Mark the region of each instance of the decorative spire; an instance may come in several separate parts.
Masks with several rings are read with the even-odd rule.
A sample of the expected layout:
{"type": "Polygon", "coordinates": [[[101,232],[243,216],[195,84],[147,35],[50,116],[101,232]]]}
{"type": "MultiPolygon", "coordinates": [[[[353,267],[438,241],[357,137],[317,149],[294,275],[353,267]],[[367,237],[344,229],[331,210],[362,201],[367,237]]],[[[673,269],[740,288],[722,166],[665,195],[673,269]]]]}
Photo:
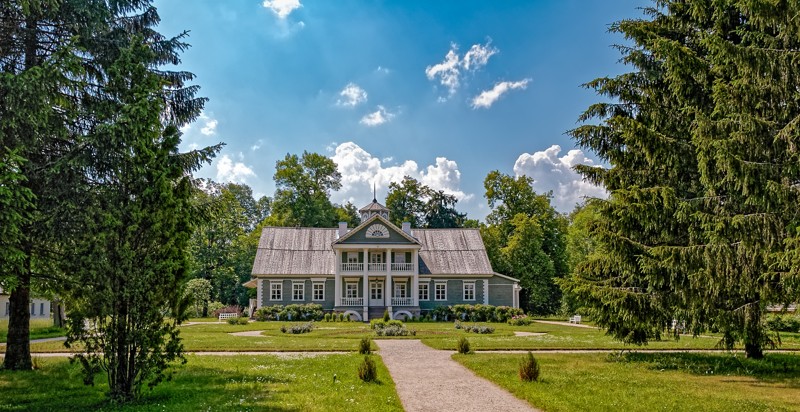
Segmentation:
{"type": "Polygon", "coordinates": [[[375,182],[373,182],[373,203],[377,203],[376,196],[376,189],[375,182]]]}

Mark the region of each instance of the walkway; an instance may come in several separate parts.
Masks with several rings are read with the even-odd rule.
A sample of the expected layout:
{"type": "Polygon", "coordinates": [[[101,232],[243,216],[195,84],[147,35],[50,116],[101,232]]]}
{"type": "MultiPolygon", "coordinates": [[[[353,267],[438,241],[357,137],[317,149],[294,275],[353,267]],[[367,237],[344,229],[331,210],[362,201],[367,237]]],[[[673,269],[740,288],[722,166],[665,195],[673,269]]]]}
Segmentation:
{"type": "Polygon", "coordinates": [[[529,404],[517,398],[498,386],[475,375],[469,370],[451,359],[452,351],[435,350],[423,344],[418,340],[374,340],[380,349],[379,354],[387,367],[396,385],[397,392],[405,410],[409,412],[426,411],[480,412],[487,411],[535,411],[529,404]]]}
{"type": "MultiPolygon", "coordinates": [[[[62,341],[66,340],[66,337],[62,336],[62,337],[45,338],[39,339],[34,339],[29,342],[31,343],[39,343],[57,341],[62,341]]],[[[0,342],[0,346],[5,346],[7,342],[0,342]]]]}

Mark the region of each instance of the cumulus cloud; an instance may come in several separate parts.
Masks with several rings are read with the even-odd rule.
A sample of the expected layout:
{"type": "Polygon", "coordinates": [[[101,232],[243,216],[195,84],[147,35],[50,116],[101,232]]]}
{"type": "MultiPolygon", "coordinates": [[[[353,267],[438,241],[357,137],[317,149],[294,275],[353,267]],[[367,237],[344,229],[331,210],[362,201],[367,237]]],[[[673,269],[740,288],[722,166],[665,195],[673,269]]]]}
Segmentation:
{"type": "Polygon", "coordinates": [[[368,96],[366,91],[357,85],[351,82],[347,84],[343,90],[339,94],[340,98],[337,100],[336,104],[340,106],[349,107],[354,107],[361,103],[366,102],[368,96]]]}
{"type": "Polygon", "coordinates": [[[395,117],[395,114],[387,111],[384,106],[379,105],[377,111],[366,115],[358,122],[370,127],[375,127],[390,121],[395,117]]]}
{"type": "Polygon", "coordinates": [[[256,177],[256,175],[250,167],[241,162],[234,162],[228,155],[224,155],[217,161],[216,168],[217,168],[216,179],[218,182],[222,182],[245,183],[247,178],[252,177],[256,177]]]}
{"type": "Polygon", "coordinates": [[[342,176],[342,189],[332,194],[332,201],[340,203],[349,201],[358,206],[365,204],[372,198],[373,182],[384,197],[390,182],[401,182],[404,176],[410,176],[432,188],[455,196],[460,200],[470,199],[474,195],[464,193],[460,188],[460,179],[461,175],[456,162],[443,157],[437,157],[435,164],[421,168],[414,160],[408,160],[393,166],[384,166],[384,162],[378,157],[372,155],[353,142],[345,142],[337,146],[334,155],[330,157],[338,166],[338,170],[342,176]]]}
{"type": "Polygon", "coordinates": [[[216,129],[218,122],[216,119],[210,119],[205,122],[204,126],[200,129],[200,131],[203,135],[210,136],[216,134],[216,129]]]}
{"type": "Polygon", "coordinates": [[[511,90],[518,89],[526,89],[528,82],[529,84],[530,79],[524,79],[519,81],[513,82],[504,81],[496,84],[492,89],[483,91],[472,99],[472,109],[483,108],[489,108],[504,94],[511,90]]]}
{"type": "Polygon", "coordinates": [[[201,112],[197,119],[194,123],[188,123],[179,128],[184,135],[189,134],[195,129],[196,125],[200,126],[199,132],[206,136],[211,136],[216,134],[216,129],[218,124],[218,120],[210,116],[204,112],[201,112]]]}
{"type": "Polygon", "coordinates": [[[582,176],[575,172],[572,167],[579,164],[595,166],[595,162],[591,159],[587,158],[582,151],[577,149],[571,150],[565,155],[559,158],[561,147],[557,145],[552,145],[548,149],[530,154],[525,152],[519,156],[514,165],[514,171],[517,176],[525,175],[534,179],[533,187],[540,194],[551,190],[553,194],[553,207],[562,212],[570,212],[576,204],[582,202],[585,197],[591,197],[606,198],[608,194],[605,189],[583,180],[582,176]]]}
{"type": "Polygon", "coordinates": [[[255,144],[251,146],[251,151],[255,151],[260,149],[262,146],[264,142],[263,139],[258,139],[255,144]]]}
{"type": "Polygon", "coordinates": [[[290,15],[295,9],[302,7],[302,6],[299,0],[263,0],[262,6],[270,10],[280,19],[284,19],[290,15]]]}
{"type": "MultiPolygon", "coordinates": [[[[476,44],[472,45],[469,51],[461,58],[458,53],[458,46],[452,42],[450,49],[446,55],[444,61],[435,65],[427,66],[425,72],[428,79],[433,80],[438,79],[439,83],[448,90],[449,95],[453,95],[457,90],[461,83],[462,70],[469,72],[473,72],[483,67],[487,64],[490,57],[499,51],[490,45],[490,40],[484,45],[476,44]]],[[[443,97],[438,100],[442,101],[443,97]]]]}

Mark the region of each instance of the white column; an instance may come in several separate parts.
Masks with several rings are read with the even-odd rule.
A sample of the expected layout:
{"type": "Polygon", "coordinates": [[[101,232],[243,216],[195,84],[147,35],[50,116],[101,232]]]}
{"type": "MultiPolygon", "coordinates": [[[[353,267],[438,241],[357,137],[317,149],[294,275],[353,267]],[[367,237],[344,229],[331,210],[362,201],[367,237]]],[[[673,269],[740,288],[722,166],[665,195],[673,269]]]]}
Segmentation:
{"type": "Polygon", "coordinates": [[[366,321],[368,320],[369,290],[368,265],[369,259],[369,250],[365,248],[363,251],[364,258],[363,273],[363,320],[366,321]]]}
{"type": "Polygon", "coordinates": [[[385,292],[385,306],[387,306],[390,313],[390,315],[392,311],[391,307],[393,302],[391,301],[393,292],[392,284],[392,280],[391,263],[392,259],[391,257],[392,249],[387,249],[387,263],[386,280],[384,294],[385,292]]]}
{"type": "Polygon", "coordinates": [[[419,291],[418,293],[419,280],[418,273],[414,272],[413,275],[411,289],[413,306],[419,306],[419,291]]]}
{"type": "Polygon", "coordinates": [[[256,308],[258,308],[262,307],[263,303],[262,304],[263,292],[263,279],[258,278],[256,282],[257,294],[257,299],[256,308]]]}
{"type": "Polygon", "coordinates": [[[342,279],[340,275],[341,270],[342,254],[341,250],[336,250],[335,274],[334,278],[335,284],[335,297],[334,306],[341,306],[342,290],[342,279]]]}
{"type": "Polygon", "coordinates": [[[490,304],[489,303],[489,279],[484,279],[483,282],[483,290],[484,296],[483,303],[486,305],[490,304]]]}

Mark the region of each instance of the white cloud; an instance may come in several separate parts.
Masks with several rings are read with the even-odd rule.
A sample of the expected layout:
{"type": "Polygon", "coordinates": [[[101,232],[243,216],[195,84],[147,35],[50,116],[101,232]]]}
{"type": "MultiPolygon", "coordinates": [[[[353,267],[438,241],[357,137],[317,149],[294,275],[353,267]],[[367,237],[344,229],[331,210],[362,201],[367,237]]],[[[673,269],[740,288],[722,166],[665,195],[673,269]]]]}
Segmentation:
{"type": "Polygon", "coordinates": [[[351,82],[347,84],[343,90],[339,93],[340,99],[337,100],[336,104],[340,106],[350,107],[354,107],[361,103],[366,102],[368,96],[366,91],[357,85],[351,82]]]}
{"type": "MultiPolygon", "coordinates": [[[[431,80],[438,79],[441,85],[445,86],[448,90],[449,95],[453,95],[457,90],[461,83],[462,70],[469,72],[474,72],[485,66],[492,55],[498,53],[498,49],[491,47],[491,39],[484,45],[476,44],[472,45],[468,52],[461,58],[458,53],[458,46],[453,43],[450,48],[443,62],[431,66],[427,66],[425,72],[428,79],[431,80]]],[[[439,101],[446,100],[440,97],[439,101]]]]}
{"type": "Polygon", "coordinates": [[[395,117],[396,113],[391,113],[386,110],[384,106],[379,105],[377,111],[366,115],[358,122],[370,127],[378,126],[385,123],[391,121],[395,117]]]}
{"type": "Polygon", "coordinates": [[[382,66],[378,66],[375,70],[377,73],[386,75],[390,73],[391,71],[391,70],[387,68],[382,66]]]}
{"type": "Polygon", "coordinates": [[[573,170],[573,166],[580,164],[595,166],[595,162],[591,159],[587,158],[581,150],[571,150],[564,156],[558,157],[561,151],[561,147],[557,145],[551,145],[548,149],[530,154],[525,152],[519,156],[514,165],[514,171],[517,176],[525,175],[534,178],[533,188],[539,193],[544,193],[551,190],[553,194],[553,207],[562,212],[570,212],[576,204],[582,202],[585,197],[591,197],[606,198],[608,194],[605,189],[583,180],[582,176],[573,170]]]}
{"type": "Polygon", "coordinates": [[[526,89],[527,85],[530,81],[530,79],[524,79],[516,82],[508,82],[506,81],[498,83],[490,90],[486,90],[482,92],[477,96],[474,97],[472,101],[472,109],[483,108],[490,108],[502,95],[511,90],[518,89],[526,89]]]}
{"type": "Polygon", "coordinates": [[[299,0],[263,0],[262,6],[266,8],[271,10],[279,19],[284,19],[290,15],[295,9],[302,7],[302,6],[299,0]]]}
{"type": "Polygon", "coordinates": [[[217,162],[216,167],[217,169],[216,180],[221,183],[225,182],[244,183],[248,177],[256,177],[256,175],[250,167],[241,162],[235,162],[227,155],[223,155],[217,162]]]}
{"type": "Polygon", "coordinates": [[[255,144],[251,146],[251,151],[255,151],[259,150],[262,146],[264,142],[263,139],[258,139],[255,144]]]}
{"type": "Polygon", "coordinates": [[[216,129],[218,122],[216,119],[207,119],[205,122],[204,126],[202,127],[200,131],[203,135],[210,136],[215,134],[216,133],[216,129]]]}
{"type": "Polygon", "coordinates": [[[442,190],[446,193],[456,196],[460,201],[470,199],[474,195],[464,193],[460,188],[460,179],[461,175],[456,162],[443,157],[436,158],[436,164],[421,169],[415,161],[407,160],[398,165],[385,167],[381,159],[372,155],[353,142],[345,142],[337,146],[334,155],[330,157],[338,165],[338,169],[342,176],[342,188],[331,196],[333,201],[340,203],[349,201],[359,207],[369,202],[372,198],[373,182],[380,193],[379,197],[382,203],[390,182],[401,182],[404,176],[410,176],[436,190],[442,190]]]}

